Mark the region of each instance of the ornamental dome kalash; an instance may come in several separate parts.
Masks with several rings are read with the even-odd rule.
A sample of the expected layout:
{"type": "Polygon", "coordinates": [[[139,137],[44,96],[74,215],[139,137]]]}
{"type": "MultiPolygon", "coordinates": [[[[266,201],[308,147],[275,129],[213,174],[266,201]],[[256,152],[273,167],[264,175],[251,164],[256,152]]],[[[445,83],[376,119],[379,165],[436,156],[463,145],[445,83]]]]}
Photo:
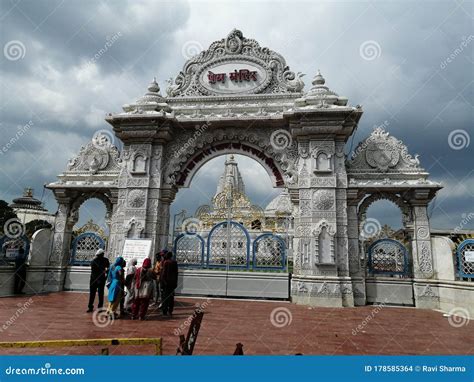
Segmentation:
{"type": "Polygon", "coordinates": [[[132,104],[126,104],[122,106],[123,110],[128,113],[159,112],[165,113],[166,112],[171,112],[171,109],[166,100],[160,93],[160,89],[155,77],[152,82],[149,84],[147,93],[132,104]]]}
{"type": "Polygon", "coordinates": [[[330,90],[325,84],[325,80],[319,69],[312,82],[313,86],[304,96],[295,100],[295,106],[298,107],[314,106],[321,107],[328,107],[347,106],[348,101],[347,97],[340,96],[336,93],[330,90]]]}

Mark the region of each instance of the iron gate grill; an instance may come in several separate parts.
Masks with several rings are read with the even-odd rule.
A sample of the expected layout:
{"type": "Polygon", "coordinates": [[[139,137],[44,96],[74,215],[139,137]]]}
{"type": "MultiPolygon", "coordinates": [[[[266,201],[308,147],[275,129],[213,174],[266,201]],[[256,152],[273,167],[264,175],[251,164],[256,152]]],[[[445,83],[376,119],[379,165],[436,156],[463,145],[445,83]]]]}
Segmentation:
{"type": "Polygon", "coordinates": [[[380,239],[371,244],[368,249],[368,268],[370,274],[399,275],[408,275],[408,260],[407,251],[404,245],[396,240],[388,239],[380,239]]]}
{"type": "Polygon", "coordinates": [[[220,223],[213,227],[208,236],[208,244],[207,265],[210,267],[227,267],[227,259],[229,259],[228,268],[243,268],[248,269],[249,265],[249,256],[250,238],[246,229],[239,223],[231,221],[229,227],[227,222],[220,223]]]}
{"type": "Polygon", "coordinates": [[[458,246],[457,251],[457,258],[459,276],[463,278],[474,278],[474,239],[466,239],[458,246]]]}
{"type": "Polygon", "coordinates": [[[86,265],[90,264],[94,257],[98,249],[105,249],[105,243],[103,239],[97,234],[92,232],[86,232],[76,237],[73,242],[72,247],[71,265],[86,265]]]}
{"type": "Polygon", "coordinates": [[[174,248],[174,252],[176,257],[176,261],[182,266],[189,267],[204,267],[204,241],[202,237],[198,234],[194,233],[185,233],[180,235],[175,239],[174,248]]]}
{"type": "Polygon", "coordinates": [[[263,234],[256,238],[253,244],[253,269],[273,269],[284,270],[286,267],[286,245],[283,239],[271,233],[263,234]]]}

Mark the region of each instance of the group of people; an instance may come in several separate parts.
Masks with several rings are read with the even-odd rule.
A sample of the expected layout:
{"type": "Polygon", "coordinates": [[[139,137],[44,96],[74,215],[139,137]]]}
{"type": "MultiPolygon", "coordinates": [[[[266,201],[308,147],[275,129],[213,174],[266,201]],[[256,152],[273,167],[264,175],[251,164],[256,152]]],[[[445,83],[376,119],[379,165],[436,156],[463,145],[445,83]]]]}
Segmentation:
{"type": "Polygon", "coordinates": [[[161,310],[164,316],[172,315],[174,307],[174,292],[177,286],[178,278],[178,264],[173,258],[172,252],[162,251],[156,255],[154,268],[150,258],[145,258],[141,267],[137,267],[137,260],[133,258],[127,268],[126,261],[121,257],[116,258],[114,264],[110,266],[109,260],[105,256],[104,250],[100,249],[91,263],[90,294],[87,312],[93,312],[95,296],[98,293],[98,309],[103,308],[105,285],[108,289],[108,304],[107,313],[114,318],[119,318],[124,315],[130,315],[132,319],[144,320],[151,300],[154,294],[154,302],[161,310]]]}

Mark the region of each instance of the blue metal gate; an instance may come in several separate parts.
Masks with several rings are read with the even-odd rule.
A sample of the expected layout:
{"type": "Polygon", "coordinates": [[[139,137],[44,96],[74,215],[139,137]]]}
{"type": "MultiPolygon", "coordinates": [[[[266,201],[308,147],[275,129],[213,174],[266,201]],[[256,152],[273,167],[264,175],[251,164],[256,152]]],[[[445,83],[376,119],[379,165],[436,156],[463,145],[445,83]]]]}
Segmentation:
{"type": "Polygon", "coordinates": [[[178,236],[175,240],[174,245],[174,251],[176,259],[180,266],[189,267],[199,267],[201,268],[205,266],[204,259],[204,240],[199,234],[195,233],[183,233],[178,236]]]}
{"type": "Polygon", "coordinates": [[[368,268],[369,274],[395,275],[408,276],[409,271],[408,262],[408,255],[406,247],[398,241],[391,239],[386,238],[377,240],[370,245],[368,249],[368,268]]]}
{"type": "Polygon", "coordinates": [[[458,245],[456,253],[457,253],[457,265],[459,277],[464,278],[474,279],[474,239],[465,239],[462,243],[458,245]]]}
{"type": "Polygon", "coordinates": [[[105,242],[102,237],[97,234],[93,232],[86,232],[77,236],[74,240],[72,244],[72,252],[70,264],[73,265],[86,265],[90,264],[94,257],[98,249],[105,249],[105,242]]]}
{"type": "Polygon", "coordinates": [[[265,270],[286,270],[286,242],[280,237],[271,233],[265,233],[256,238],[253,244],[253,258],[252,265],[254,269],[265,270]]]}
{"type": "Polygon", "coordinates": [[[250,237],[245,227],[239,223],[231,221],[229,226],[229,222],[222,222],[214,226],[209,233],[208,240],[207,266],[213,268],[226,268],[227,266],[231,269],[235,268],[246,269],[250,268],[249,267],[250,237]]]}

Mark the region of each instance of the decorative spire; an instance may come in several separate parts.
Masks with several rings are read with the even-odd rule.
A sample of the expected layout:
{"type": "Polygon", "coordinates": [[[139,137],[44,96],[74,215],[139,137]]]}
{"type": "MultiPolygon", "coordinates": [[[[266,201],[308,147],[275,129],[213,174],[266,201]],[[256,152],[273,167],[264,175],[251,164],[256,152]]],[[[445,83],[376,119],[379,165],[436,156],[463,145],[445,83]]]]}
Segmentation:
{"type": "Polygon", "coordinates": [[[155,93],[159,93],[160,89],[160,88],[157,82],[156,81],[156,77],[154,77],[152,82],[149,84],[148,88],[147,88],[149,92],[155,93]]]}
{"type": "Polygon", "coordinates": [[[231,191],[232,193],[236,193],[245,194],[245,186],[242,177],[238,168],[238,165],[234,158],[232,154],[226,157],[226,158],[224,171],[219,180],[217,190],[215,196],[225,191],[231,191]]]}
{"type": "Polygon", "coordinates": [[[30,187],[28,187],[24,189],[24,193],[23,196],[26,197],[33,197],[33,189],[30,187]]]}
{"type": "Polygon", "coordinates": [[[319,69],[316,74],[312,81],[312,87],[307,94],[303,95],[303,97],[295,100],[295,105],[297,108],[300,107],[323,108],[346,107],[348,101],[346,97],[339,96],[338,94],[330,90],[325,84],[325,79],[322,75],[319,69]]]}
{"type": "Polygon", "coordinates": [[[152,82],[147,87],[148,92],[132,104],[127,104],[123,105],[123,110],[128,113],[142,113],[146,112],[150,113],[157,112],[161,113],[163,115],[172,111],[170,107],[167,103],[165,98],[160,94],[160,88],[156,80],[156,77],[154,77],[152,82]]]}
{"type": "Polygon", "coordinates": [[[313,79],[312,83],[314,86],[319,85],[323,85],[325,84],[325,80],[323,76],[321,74],[320,70],[318,69],[317,73],[313,79]]]}

